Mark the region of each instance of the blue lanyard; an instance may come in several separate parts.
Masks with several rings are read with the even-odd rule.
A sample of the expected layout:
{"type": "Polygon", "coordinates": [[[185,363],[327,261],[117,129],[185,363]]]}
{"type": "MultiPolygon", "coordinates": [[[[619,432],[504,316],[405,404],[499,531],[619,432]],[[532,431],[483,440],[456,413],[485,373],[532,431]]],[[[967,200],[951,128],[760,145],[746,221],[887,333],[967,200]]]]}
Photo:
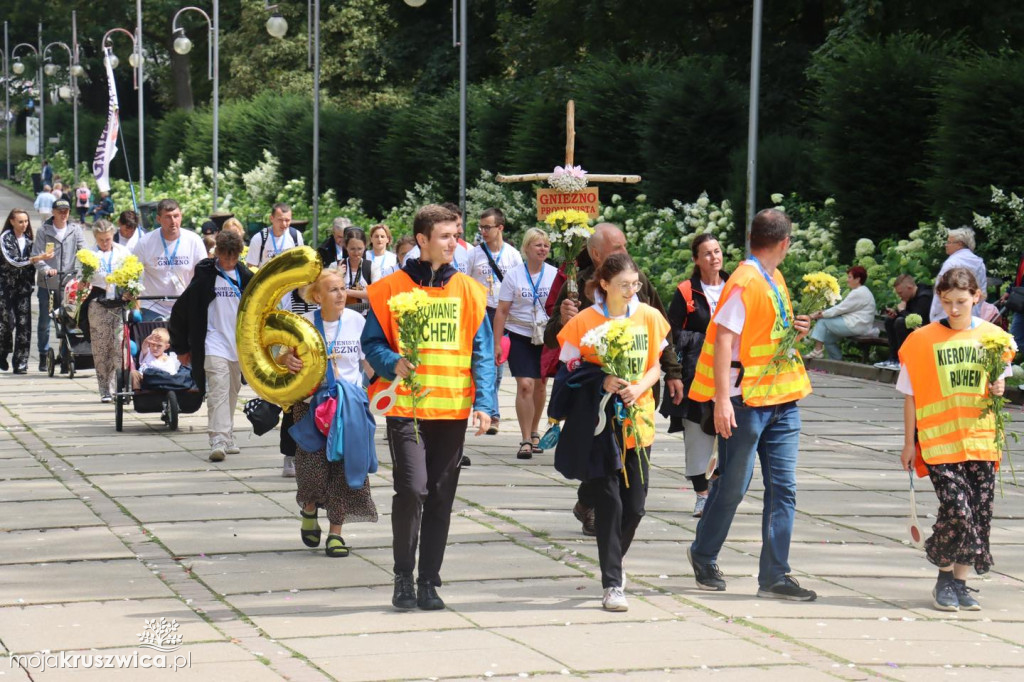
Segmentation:
{"type": "MultiPolygon", "coordinates": [[[[533,305],[537,305],[539,298],[539,286],[542,282],[544,273],[543,263],[536,283],[535,283],[528,269],[528,267],[524,262],[524,270],[530,283],[533,294],[533,305]]],[[[503,245],[502,250],[505,249],[503,245]]]]}
{"type": "Polygon", "coordinates": [[[168,254],[167,243],[160,232],[160,238],[163,246],[163,250],[168,267],[173,267],[173,260],[177,253],[181,243],[181,236],[176,240],[173,253],[168,254]]]}
{"type": "Polygon", "coordinates": [[[757,266],[759,270],[769,284],[778,303],[779,312],[783,328],[789,328],[789,323],[788,312],[786,304],[780,290],[772,277],[767,272],[756,256],[751,255],[750,258],[757,266]]]}
{"type": "Polygon", "coordinates": [[[219,273],[232,287],[239,299],[241,298],[240,277],[237,266],[234,271],[237,280],[232,280],[222,268],[218,264],[216,268],[219,273]]]}
{"type": "MultiPolygon", "coordinates": [[[[100,261],[103,271],[108,274],[112,274],[112,262],[114,254],[113,248],[109,251],[109,255],[105,261],[103,259],[101,255],[100,261]]],[[[100,251],[98,252],[101,254],[104,252],[100,251]]]]}
{"type": "MultiPolygon", "coordinates": [[[[273,228],[268,232],[272,245],[272,256],[279,254],[281,250],[278,244],[278,240],[274,235],[273,228]]],[[[281,241],[281,246],[285,245],[285,234],[282,234],[281,241]]]]}
{"type": "MultiPolygon", "coordinates": [[[[606,302],[603,301],[601,304],[603,313],[605,317],[610,320],[612,318],[609,312],[606,302]]],[[[629,308],[629,302],[627,302],[626,311],[624,317],[627,318],[631,317],[631,312],[629,308]]]]}

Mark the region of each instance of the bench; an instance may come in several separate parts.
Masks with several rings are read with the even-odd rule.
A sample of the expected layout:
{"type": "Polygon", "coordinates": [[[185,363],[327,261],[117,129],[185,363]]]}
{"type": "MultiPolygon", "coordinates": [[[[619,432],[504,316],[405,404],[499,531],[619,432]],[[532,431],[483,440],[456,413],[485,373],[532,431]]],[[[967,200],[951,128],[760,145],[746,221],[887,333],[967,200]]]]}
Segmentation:
{"type": "Polygon", "coordinates": [[[861,353],[863,362],[870,365],[870,352],[873,347],[882,347],[889,348],[885,327],[885,317],[876,316],[874,323],[874,327],[878,330],[878,335],[867,335],[847,337],[847,340],[857,346],[861,353]]]}

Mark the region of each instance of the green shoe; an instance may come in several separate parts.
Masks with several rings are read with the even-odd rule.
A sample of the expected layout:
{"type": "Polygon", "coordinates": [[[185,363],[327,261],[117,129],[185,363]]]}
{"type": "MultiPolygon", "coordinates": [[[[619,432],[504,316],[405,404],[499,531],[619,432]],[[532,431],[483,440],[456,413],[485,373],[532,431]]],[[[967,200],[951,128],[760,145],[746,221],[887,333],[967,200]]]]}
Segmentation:
{"type": "Polygon", "coordinates": [[[334,558],[347,557],[350,552],[350,548],[345,543],[341,535],[329,534],[325,546],[325,552],[326,556],[334,558]]]}
{"type": "Polygon", "coordinates": [[[308,547],[314,548],[319,546],[322,532],[317,520],[317,512],[315,511],[311,514],[307,514],[305,511],[300,509],[300,513],[303,520],[301,525],[300,534],[303,543],[308,547]]]}

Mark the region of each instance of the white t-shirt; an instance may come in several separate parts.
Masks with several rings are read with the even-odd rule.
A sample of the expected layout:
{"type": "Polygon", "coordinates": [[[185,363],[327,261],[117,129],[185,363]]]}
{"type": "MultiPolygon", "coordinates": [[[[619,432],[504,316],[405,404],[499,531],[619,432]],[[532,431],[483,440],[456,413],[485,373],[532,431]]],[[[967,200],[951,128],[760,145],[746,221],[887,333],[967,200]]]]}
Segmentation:
{"type": "MultiPolygon", "coordinates": [[[[362,386],[362,368],[359,362],[365,357],[360,343],[360,339],[365,323],[365,318],[354,310],[345,309],[337,321],[323,321],[325,339],[328,355],[334,355],[335,378],[357,385],[362,386]]],[[[310,312],[303,316],[315,325],[314,313],[310,312]]]]}
{"type": "Polygon", "coordinates": [[[124,238],[119,231],[115,234],[115,243],[122,245],[130,251],[133,251],[139,240],[141,235],[141,229],[136,228],[131,237],[126,240],[128,241],[120,241],[125,239],[124,238]]]}
{"type": "MultiPolygon", "coordinates": [[[[455,248],[452,264],[456,269],[464,274],[468,274],[469,256],[469,252],[462,244],[457,244],[455,248]]],[[[421,254],[420,248],[417,244],[408,252],[402,262],[402,267],[404,267],[407,261],[411,259],[418,259],[421,254]]]]}
{"type": "MultiPolygon", "coordinates": [[[[488,308],[496,308],[499,300],[499,291],[503,284],[492,272],[490,262],[484,250],[490,248],[484,243],[474,247],[469,253],[468,270],[467,274],[486,287],[488,291],[486,304],[488,308]]],[[[492,258],[504,277],[513,269],[522,269],[523,260],[519,252],[508,243],[504,243],[497,254],[490,252],[492,258]]]]}
{"type": "Polygon", "coordinates": [[[237,361],[236,330],[237,317],[240,300],[240,274],[237,268],[226,273],[236,284],[227,281],[219,272],[215,279],[214,288],[215,295],[208,308],[207,333],[205,343],[205,355],[219,357],[235,362],[237,361]]]}
{"type": "Polygon", "coordinates": [[[528,275],[525,264],[507,270],[498,295],[498,301],[512,302],[505,325],[507,331],[532,338],[531,322],[536,314],[536,320],[545,321],[548,317],[544,308],[558,270],[550,264],[544,263],[539,274],[528,275]],[[533,287],[536,286],[536,303],[533,287]]]}
{"type": "MultiPolygon", "coordinates": [[[[209,256],[201,238],[194,232],[181,229],[178,239],[168,242],[162,239],[162,230],[156,229],[141,237],[136,244],[133,252],[144,267],[142,282],[144,287],[143,296],[180,296],[192,279],[195,267],[199,261],[209,256]]],[[[167,318],[175,301],[141,301],[142,307],[167,318]]]]}
{"type": "Polygon", "coordinates": [[[176,354],[170,351],[163,353],[158,359],[148,352],[145,352],[140,360],[139,371],[144,374],[149,370],[160,370],[172,375],[176,374],[179,370],[181,366],[176,354]]]}
{"type": "Polygon", "coordinates": [[[16,238],[17,243],[19,252],[19,254],[24,252],[25,247],[27,242],[27,238],[24,234],[21,236],[16,238]]]}
{"type": "Polygon", "coordinates": [[[251,239],[245,262],[249,265],[261,266],[275,256],[291,248],[303,245],[302,233],[296,229],[297,242],[292,236],[293,228],[287,228],[281,237],[276,237],[272,229],[266,230],[267,238],[265,248],[263,240],[264,231],[257,232],[251,239]]]}
{"type": "Polygon", "coordinates": [[[371,260],[371,281],[375,282],[395,272],[398,268],[397,257],[392,251],[386,251],[382,256],[376,256],[371,249],[366,255],[366,258],[371,260]]]}
{"type": "MultiPolygon", "coordinates": [[[[291,248],[303,245],[302,233],[296,229],[297,242],[292,236],[293,228],[287,228],[281,237],[276,237],[272,229],[266,229],[267,237],[267,242],[264,249],[263,242],[264,231],[260,231],[252,237],[246,257],[246,264],[253,266],[261,266],[277,255],[291,248]]],[[[279,307],[285,310],[290,310],[292,306],[292,293],[288,292],[282,297],[279,307]]]]}
{"type": "MultiPolygon", "coordinates": [[[[742,332],[745,321],[746,313],[740,290],[734,288],[734,293],[717,311],[714,321],[719,325],[739,335],[734,344],[733,348],[732,361],[739,361],[739,353],[742,332]]],[[[736,385],[739,369],[735,368],[730,368],[730,396],[742,395],[741,388],[736,385]]],[[[748,264],[757,267],[753,261],[744,261],[748,264]]],[[[703,285],[706,292],[708,287],[703,285]]]]}
{"type": "MultiPolygon", "coordinates": [[[[358,260],[351,262],[347,257],[343,262],[344,272],[343,278],[347,289],[358,289],[365,290],[369,284],[363,274],[363,260],[358,260]]],[[[351,304],[357,302],[355,299],[350,299],[348,303],[351,304]]]]}
{"type": "Polygon", "coordinates": [[[712,316],[715,314],[720,297],[725,285],[724,279],[719,285],[710,285],[701,283],[701,287],[704,293],[710,308],[710,313],[712,316]]]}
{"type": "Polygon", "coordinates": [[[115,296],[116,285],[107,283],[106,276],[119,268],[130,253],[128,249],[114,242],[110,251],[102,253],[97,246],[93,249],[100,263],[90,281],[91,286],[107,290],[106,298],[111,299],[115,296]]]}

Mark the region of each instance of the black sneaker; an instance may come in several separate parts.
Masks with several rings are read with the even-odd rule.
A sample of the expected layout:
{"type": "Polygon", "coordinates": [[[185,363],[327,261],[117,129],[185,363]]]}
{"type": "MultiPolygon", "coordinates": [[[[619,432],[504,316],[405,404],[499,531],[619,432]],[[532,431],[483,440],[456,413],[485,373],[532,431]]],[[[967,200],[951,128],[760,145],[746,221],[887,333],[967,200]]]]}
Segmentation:
{"type": "Polygon", "coordinates": [[[394,592],[392,602],[393,606],[397,609],[404,610],[410,610],[416,608],[417,602],[413,579],[411,574],[397,573],[394,579],[394,592]]]}
{"type": "Polygon", "coordinates": [[[4,371],[8,371],[9,367],[8,359],[6,354],[3,354],[0,358],[0,370],[4,371]]]}
{"type": "Polygon", "coordinates": [[[48,366],[47,362],[45,355],[39,360],[38,372],[48,372],[48,366]]]}
{"type": "Polygon", "coordinates": [[[712,591],[726,591],[726,583],[719,568],[716,564],[701,565],[696,563],[692,557],[691,548],[687,546],[687,557],[693,570],[698,587],[703,590],[712,591]]]}
{"type": "Polygon", "coordinates": [[[817,596],[814,591],[802,588],[796,580],[787,574],[779,581],[767,588],[759,588],[757,594],[758,598],[770,598],[797,601],[815,601],[817,596]]]}
{"type": "Polygon", "coordinates": [[[471,466],[472,463],[470,457],[463,455],[460,462],[460,467],[467,467],[471,466]]]}
{"type": "Polygon", "coordinates": [[[959,611],[960,604],[955,582],[951,573],[940,572],[937,582],[932,592],[933,600],[933,606],[937,609],[942,611],[955,612],[959,611]]]}
{"type": "Polygon", "coordinates": [[[437,594],[436,589],[431,583],[421,582],[417,582],[417,594],[416,603],[420,610],[440,610],[445,608],[445,604],[441,598],[437,594]]]}
{"type": "Polygon", "coordinates": [[[981,611],[981,606],[980,604],[969,592],[978,592],[978,590],[967,587],[966,580],[954,579],[953,582],[960,610],[973,611],[981,611]]]}

